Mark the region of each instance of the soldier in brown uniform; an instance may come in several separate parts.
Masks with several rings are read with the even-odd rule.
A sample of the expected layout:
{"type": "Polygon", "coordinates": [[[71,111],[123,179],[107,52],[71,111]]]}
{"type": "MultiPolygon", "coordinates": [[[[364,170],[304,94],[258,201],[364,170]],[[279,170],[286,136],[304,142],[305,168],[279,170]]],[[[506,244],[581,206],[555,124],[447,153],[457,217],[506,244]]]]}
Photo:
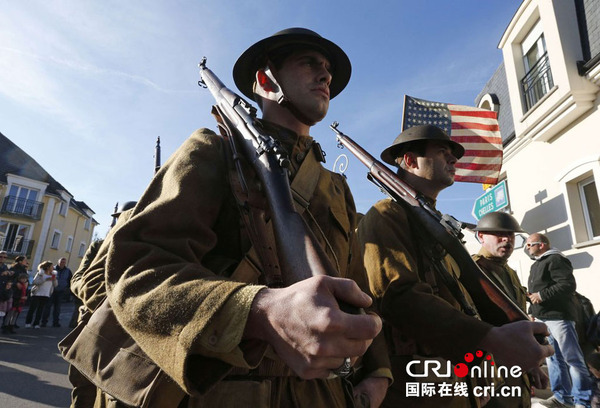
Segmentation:
{"type": "MultiPolygon", "coordinates": [[[[516,219],[508,213],[499,212],[485,214],[479,221],[475,229],[478,240],[482,245],[478,254],[471,256],[475,261],[488,276],[510,299],[526,313],[527,290],[521,284],[516,272],[506,263],[514,250],[516,232],[524,232],[516,219]]],[[[517,386],[521,388],[521,397],[497,397],[490,400],[487,407],[526,408],[531,407],[531,384],[540,390],[548,386],[548,377],[539,367],[535,367],[529,374],[524,373],[522,377],[518,378],[508,376],[504,379],[507,386],[517,386]]]]}
{"type": "Polygon", "coordinates": [[[365,396],[377,407],[383,398],[391,378],[383,337],[379,346],[374,341],[381,328],[381,320],[374,314],[355,315],[341,312],[338,301],[365,308],[371,306],[366,275],[356,246],[356,213],[352,196],[343,176],[326,171],[318,161],[321,156],[318,145],[309,134],[311,126],[323,119],[330,102],[347,84],[351,69],[348,57],[337,45],[309,30],[296,28],[282,31],[251,46],[238,60],[234,69],[234,78],[239,90],[259,104],[263,114],[259,124],[279,141],[291,159],[290,178],[302,215],[342,278],[314,277],[285,288],[267,288],[259,268],[246,268],[249,262],[241,262],[251,245],[241,225],[240,213],[233,196],[223,139],[207,128],[198,130],[175,152],[155,176],[133,211],[129,220],[115,231],[111,241],[106,266],[107,295],[118,321],[153,361],[168,374],[187,395],[183,400],[174,399],[171,406],[345,407],[352,403],[352,394],[348,398],[343,379],[332,374],[349,362],[355,363],[360,355],[363,378],[353,391],[361,402],[365,396]]]}
{"type": "MultiPolygon", "coordinates": [[[[86,252],[78,269],[73,275],[71,282],[71,290],[78,300],[80,304],[77,322],[88,321],[90,316],[106,296],[105,275],[105,266],[110,240],[114,231],[128,219],[136,202],[128,201],[121,205],[117,211],[111,215],[114,221],[112,226],[105,238],[93,242],[86,252]]],[[[96,399],[102,397],[95,385],[70,364],[68,375],[73,388],[71,392],[71,403],[70,408],[88,408],[94,406],[96,399]]]]}
{"type": "MultiPolygon", "coordinates": [[[[445,358],[456,364],[465,362],[465,355],[480,350],[491,352],[504,365],[521,365],[528,369],[536,365],[553,350],[547,346],[539,346],[532,333],[546,333],[546,326],[526,321],[494,327],[467,313],[473,309],[472,299],[458,280],[460,271],[455,261],[448,255],[441,253],[430,253],[430,244],[422,234],[422,227],[408,217],[404,204],[387,199],[379,202],[366,213],[359,226],[359,236],[371,289],[378,309],[384,320],[384,330],[388,344],[394,378],[383,405],[387,407],[466,407],[485,403],[487,399],[461,396],[454,393],[440,395],[437,388],[433,396],[407,397],[411,384],[417,383],[420,392],[422,384],[452,381],[460,387],[464,380],[457,378],[439,378],[435,375],[417,378],[407,371],[407,366],[424,368],[424,364],[414,365],[413,361],[440,360],[445,371],[445,358]],[[435,267],[444,268],[451,274],[454,290],[444,283],[435,267]]],[[[454,183],[455,162],[464,154],[464,148],[451,140],[443,130],[431,125],[411,127],[402,132],[390,147],[380,154],[385,162],[399,167],[398,175],[434,206],[439,192],[454,183]]]]}

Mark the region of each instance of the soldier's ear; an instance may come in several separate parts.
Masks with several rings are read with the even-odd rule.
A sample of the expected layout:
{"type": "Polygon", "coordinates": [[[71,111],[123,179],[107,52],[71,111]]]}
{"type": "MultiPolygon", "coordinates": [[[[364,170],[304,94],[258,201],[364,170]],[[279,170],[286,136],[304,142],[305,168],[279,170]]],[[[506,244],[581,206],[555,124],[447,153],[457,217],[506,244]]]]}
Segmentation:
{"type": "Polygon", "coordinates": [[[417,166],[417,155],[413,152],[408,151],[404,154],[403,159],[406,168],[416,168],[417,166]]]}
{"type": "Polygon", "coordinates": [[[276,92],[276,86],[273,82],[271,78],[267,74],[264,69],[258,69],[256,75],[256,88],[261,90],[267,93],[276,92]]]}

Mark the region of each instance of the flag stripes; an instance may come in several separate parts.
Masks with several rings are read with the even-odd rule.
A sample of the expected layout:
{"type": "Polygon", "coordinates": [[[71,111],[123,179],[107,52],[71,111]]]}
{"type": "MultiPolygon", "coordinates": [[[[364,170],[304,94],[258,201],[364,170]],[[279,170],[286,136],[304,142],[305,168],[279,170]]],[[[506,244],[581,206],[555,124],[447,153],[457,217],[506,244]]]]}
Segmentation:
{"type": "Polygon", "coordinates": [[[455,181],[497,184],[502,162],[502,142],[496,112],[473,107],[435,102],[415,98],[405,95],[402,130],[418,125],[429,124],[440,127],[450,135],[451,139],[461,144],[465,149],[465,154],[456,164],[455,181]]]}

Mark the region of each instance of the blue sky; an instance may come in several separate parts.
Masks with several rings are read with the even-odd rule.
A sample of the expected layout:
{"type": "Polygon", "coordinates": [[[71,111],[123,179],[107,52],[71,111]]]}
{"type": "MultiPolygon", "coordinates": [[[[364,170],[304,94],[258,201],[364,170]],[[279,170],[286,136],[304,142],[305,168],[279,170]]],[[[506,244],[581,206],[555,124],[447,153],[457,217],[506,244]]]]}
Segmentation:
{"type": "MultiPolygon", "coordinates": [[[[376,157],[399,134],[404,94],[435,101],[470,105],[503,60],[497,44],[521,0],[440,0],[371,2],[357,1],[242,1],[224,0],[116,1],[67,0],[55,1],[3,1],[0,16],[0,131],[38,161],[70,193],[93,209],[100,224],[96,231],[101,238],[107,232],[114,203],[138,199],[153,176],[155,140],[160,135],[163,161],[198,127],[216,128],[210,113],[211,93],[198,87],[197,63],[206,55],[209,67],[234,91],[231,69],[238,56],[252,43],[285,28],[299,26],[310,28],[340,45],[353,62],[353,74],[347,89],[332,101],[328,116],[311,131],[327,153],[327,167],[331,169],[338,154],[330,124],[338,120],[341,130],[355,139],[376,157]]],[[[475,198],[484,193],[480,184],[457,183],[439,196],[438,208],[464,221],[474,221],[471,212],[475,198]]],[[[366,168],[351,156],[347,174],[359,211],[364,212],[384,195],[365,179],[366,168]]]]}

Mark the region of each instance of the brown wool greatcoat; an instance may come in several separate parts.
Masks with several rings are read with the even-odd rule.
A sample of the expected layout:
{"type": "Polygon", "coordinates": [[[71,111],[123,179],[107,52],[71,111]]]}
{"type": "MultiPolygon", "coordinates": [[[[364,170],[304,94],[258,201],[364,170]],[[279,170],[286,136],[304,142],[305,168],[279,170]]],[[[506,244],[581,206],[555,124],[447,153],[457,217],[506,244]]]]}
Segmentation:
{"type": "MultiPolygon", "coordinates": [[[[406,363],[418,358],[430,359],[434,357],[453,360],[454,364],[462,362],[466,352],[474,353],[478,344],[491,328],[491,325],[463,313],[460,305],[444,284],[437,279],[437,294],[423,276],[425,269],[431,269],[431,261],[422,252],[422,241],[415,233],[417,226],[411,224],[406,211],[401,205],[387,198],[375,204],[361,220],[358,231],[371,290],[384,321],[384,329],[390,353],[394,383],[390,388],[383,407],[471,407],[467,397],[443,398],[406,396],[406,382],[432,382],[432,378],[420,379],[407,376],[406,363]]],[[[452,258],[446,254],[442,261],[454,277],[460,276],[460,271],[452,258]]],[[[459,284],[468,301],[472,303],[467,291],[459,284]]]]}
{"type": "MultiPolygon", "coordinates": [[[[345,407],[340,379],[326,380],[301,380],[285,367],[269,348],[247,344],[241,340],[253,298],[263,286],[258,282],[238,282],[228,278],[248,249],[247,240],[241,232],[239,211],[231,193],[221,137],[206,128],[192,134],[157,173],[135,208],[130,219],[116,230],[111,240],[106,265],[107,295],[117,319],[139,345],[191,398],[188,407],[202,402],[206,406],[232,406],[244,401],[253,406],[288,407],[304,406],[345,407]],[[260,373],[265,365],[269,367],[284,367],[268,379],[252,374],[251,381],[234,381],[231,376],[222,381],[232,367],[236,373],[259,366],[255,373],[260,373]]],[[[318,165],[318,181],[309,206],[303,216],[341,275],[352,278],[367,291],[366,277],[359,254],[351,251],[355,241],[356,212],[351,194],[343,176],[329,172],[318,165]]],[[[292,159],[291,180],[308,154],[313,154],[311,137],[298,135],[277,127],[277,137],[292,159]]],[[[367,375],[391,377],[384,343],[383,338],[375,341],[362,360],[367,375]]]]}

